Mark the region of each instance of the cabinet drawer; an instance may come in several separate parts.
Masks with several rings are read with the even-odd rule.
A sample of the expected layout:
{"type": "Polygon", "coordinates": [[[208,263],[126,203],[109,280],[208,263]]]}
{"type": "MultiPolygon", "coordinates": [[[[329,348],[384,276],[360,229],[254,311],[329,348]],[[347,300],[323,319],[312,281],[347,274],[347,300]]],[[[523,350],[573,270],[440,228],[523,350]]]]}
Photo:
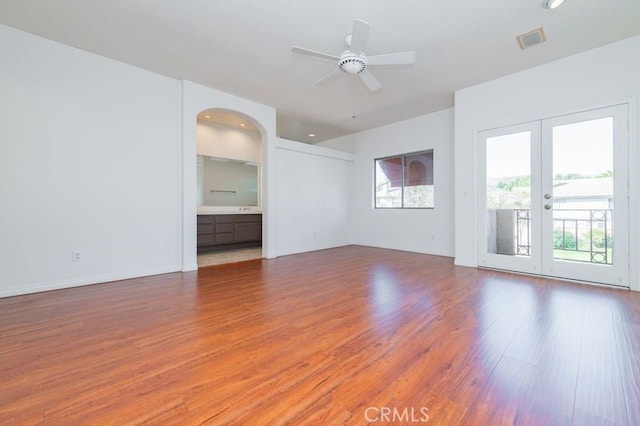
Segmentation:
{"type": "Polygon", "coordinates": [[[232,215],[216,215],[215,218],[215,222],[216,224],[223,223],[233,223],[233,220],[234,216],[232,215]]]}
{"type": "Polygon", "coordinates": [[[236,223],[235,228],[235,242],[253,241],[258,240],[257,225],[259,224],[253,223],[236,223]]]}
{"type": "Polygon", "coordinates": [[[197,223],[200,224],[209,224],[213,223],[213,220],[214,216],[210,215],[198,215],[197,218],[197,223]]]}
{"type": "Polygon", "coordinates": [[[213,234],[205,234],[201,235],[197,235],[197,245],[198,247],[203,246],[205,246],[213,244],[214,242],[213,234]]]}
{"type": "Polygon", "coordinates": [[[234,236],[232,232],[228,233],[216,233],[215,236],[215,243],[218,244],[230,243],[234,242],[234,236]]]}
{"type": "Polygon", "coordinates": [[[262,220],[262,215],[258,214],[248,214],[244,215],[236,215],[235,218],[235,222],[237,223],[252,222],[261,222],[262,220]]]}
{"type": "Polygon", "coordinates": [[[231,223],[226,223],[220,224],[216,223],[215,228],[215,232],[218,233],[229,233],[233,232],[233,224],[231,223]]]}
{"type": "Polygon", "coordinates": [[[200,234],[212,234],[213,232],[213,224],[209,223],[198,223],[197,228],[197,233],[200,234]]]}

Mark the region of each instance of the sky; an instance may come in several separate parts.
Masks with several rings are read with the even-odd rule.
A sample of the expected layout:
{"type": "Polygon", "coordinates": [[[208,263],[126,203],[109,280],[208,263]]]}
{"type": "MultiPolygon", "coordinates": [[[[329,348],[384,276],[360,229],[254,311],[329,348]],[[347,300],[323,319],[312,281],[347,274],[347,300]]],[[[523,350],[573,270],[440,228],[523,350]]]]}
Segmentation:
{"type": "MultiPolygon", "coordinates": [[[[613,169],[613,117],[608,117],[599,119],[553,127],[553,175],[575,173],[586,175],[596,175],[613,169]]],[[[494,178],[528,175],[531,171],[530,132],[522,132],[500,136],[487,138],[487,176],[494,178]]]]}

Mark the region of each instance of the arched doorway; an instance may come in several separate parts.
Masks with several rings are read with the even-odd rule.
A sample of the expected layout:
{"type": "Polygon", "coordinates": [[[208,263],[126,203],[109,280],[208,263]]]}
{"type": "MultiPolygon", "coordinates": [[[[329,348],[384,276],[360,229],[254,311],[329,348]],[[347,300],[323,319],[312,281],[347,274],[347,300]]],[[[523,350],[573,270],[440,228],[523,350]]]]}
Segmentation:
{"type": "Polygon", "coordinates": [[[258,123],[250,117],[237,111],[215,108],[208,108],[197,114],[196,127],[196,147],[197,163],[196,167],[197,235],[197,263],[200,267],[263,258],[262,243],[263,157],[263,150],[265,137],[258,123]]]}

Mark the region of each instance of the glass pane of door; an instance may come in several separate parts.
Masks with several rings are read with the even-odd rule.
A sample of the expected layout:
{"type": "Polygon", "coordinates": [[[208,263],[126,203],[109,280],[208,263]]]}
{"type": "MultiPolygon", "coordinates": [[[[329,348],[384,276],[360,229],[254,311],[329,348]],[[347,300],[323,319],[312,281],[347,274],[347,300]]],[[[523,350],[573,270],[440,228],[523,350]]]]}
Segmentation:
{"type": "Polygon", "coordinates": [[[627,105],[609,107],[479,132],[478,175],[482,215],[478,216],[478,262],[480,266],[621,286],[629,286],[629,226],[628,195],[629,171],[627,105]]]}
{"type": "Polygon", "coordinates": [[[552,127],[552,150],[553,160],[552,197],[545,201],[545,208],[553,208],[553,259],[571,262],[582,262],[609,265],[613,264],[614,237],[613,220],[614,198],[614,165],[613,116],[552,127]]]}
{"type": "Polygon", "coordinates": [[[521,132],[486,138],[486,235],[487,241],[486,250],[488,254],[495,254],[511,256],[531,256],[532,249],[531,240],[531,131],[521,132]]]}
{"type": "Polygon", "coordinates": [[[627,119],[628,111],[626,104],[542,120],[542,192],[542,274],[552,276],[622,286],[629,286],[629,235],[628,180],[629,167],[627,119]]]}

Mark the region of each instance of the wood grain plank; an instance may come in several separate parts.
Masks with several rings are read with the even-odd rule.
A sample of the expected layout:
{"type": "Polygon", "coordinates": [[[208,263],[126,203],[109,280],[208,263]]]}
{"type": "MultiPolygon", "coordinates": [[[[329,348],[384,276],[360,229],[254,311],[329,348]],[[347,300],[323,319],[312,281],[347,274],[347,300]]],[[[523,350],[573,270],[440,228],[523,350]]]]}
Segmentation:
{"type": "Polygon", "coordinates": [[[601,422],[613,424],[627,424],[626,404],[623,381],[613,318],[612,306],[614,299],[599,289],[592,293],[574,294],[575,298],[585,306],[585,319],[575,400],[574,423],[581,424],[588,424],[592,422],[601,422]]]}
{"type": "Polygon", "coordinates": [[[252,262],[242,263],[23,296],[0,299],[0,424],[366,424],[366,408],[428,409],[430,424],[540,424],[637,423],[639,337],[636,319],[640,308],[640,297],[628,292],[575,285],[558,281],[454,266],[450,258],[354,246],[252,262]]]}
{"type": "Polygon", "coordinates": [[[516,423],[521,406],[529,387],[535,368],[535,366],[504,355],[483,386],[480,392],[469,408],[462,424],[512,425],[516,423]]]}
{"type": "Polygon", "coordinates": [[[536,366],[529,391],[523,404],[522,414],[518,420],[524,424],[570,425],[572,421],[585,318],[585,308],[581,302],[569,294],[551,289],[548,297],[542,298],[534,315],[529,319],[507,351],[507,355],[536,366]]]}
{"type": "Polygon", "coordinates": [[[629,425],[636,425],[640,424],[640,325],[633,322],[619,321],[615,323],[615,328],[622,382],[627,411],[627,420],[629,425]]]}

